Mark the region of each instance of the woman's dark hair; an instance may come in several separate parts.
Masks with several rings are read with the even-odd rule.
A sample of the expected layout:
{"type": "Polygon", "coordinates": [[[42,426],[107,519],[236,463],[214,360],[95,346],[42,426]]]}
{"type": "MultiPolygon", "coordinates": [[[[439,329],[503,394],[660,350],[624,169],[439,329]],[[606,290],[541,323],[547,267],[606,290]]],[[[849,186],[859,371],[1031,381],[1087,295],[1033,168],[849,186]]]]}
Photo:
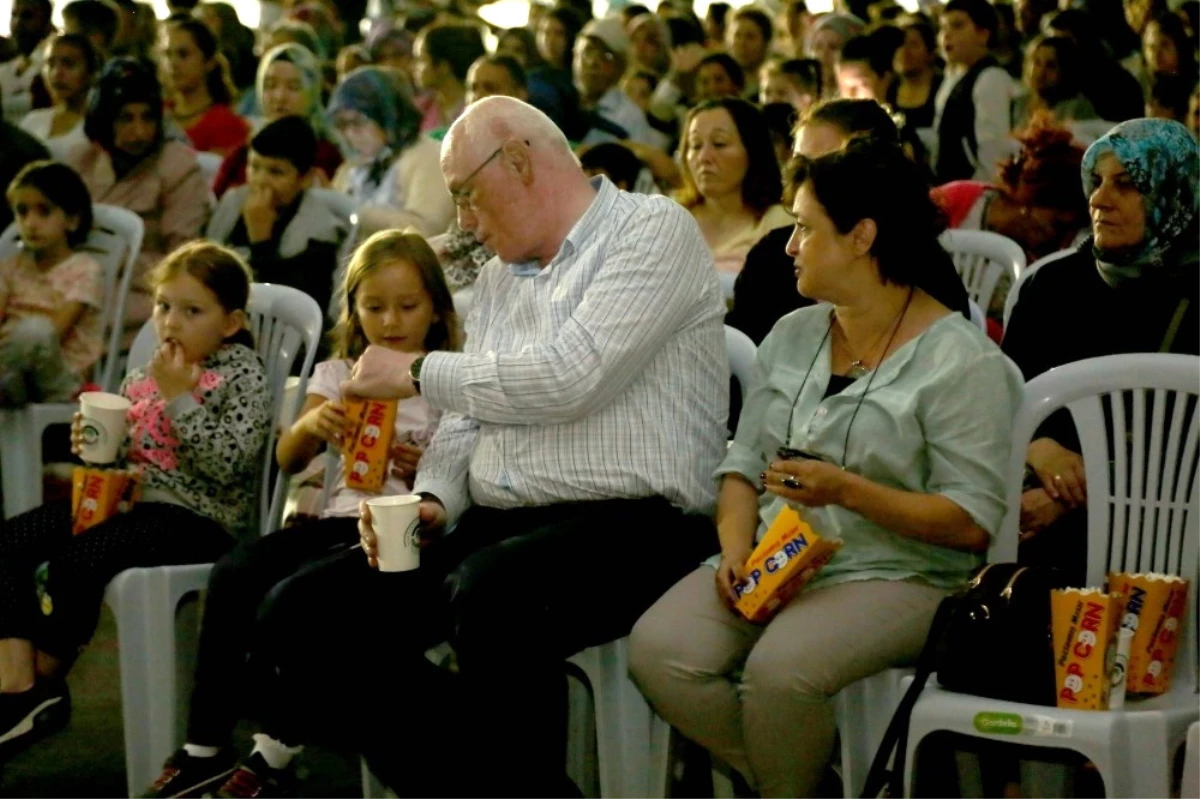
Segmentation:
{"type": "Polygon", "coordinates": [[[637,17],[651,13],[650,9],[643,5],[639,4],[633,4],[625,7],[619,12],[624,26],[628,27],[629,23],[637,17]]]}
{"type": "Polygon", "coordinates": [[[477,27],[470,25],[438,25],[425,29],[421,34],[428,57],[433,61],[448,63],[453,74],[459,82],[465,81],[471,64],[486,53],[481,34],[477,27]]]}
{"type": "Polygon", "coordinates": [[[7,188],[6,199],[9,205],[13,204],[15,191],[25,188],[37,190],[51,203],[61,209],[65,215],[77,217],[78,222],[76,229],[67,234],[67,240],[72,248],[82,245],[87,239],[93,224],[92,200],[89,192],[78,172],[62,163],[49,160],[30,162],[16,176],[7,188]]]}
{"type": "Polygon", "coordinates": [[[760,28],[765,43],[769,45],[772,39],[774,30],[771,18],[763,11],[758,8],[751,6],[743,6],[736,10],[729,22],[730,26],[739,19],[746,19],[754,23],[760,28]]]}
{"type": "Polygon", "coordinates": [[[1171,39],[1175,46],[1178,62],[1177,74],[1196,77],[1196,60],[1195,56],[1196,44],[1191,38],[1185,26],[1183,19],[1173,12],[1155,16],[1148,24],[1158,26],[1160,36],[1171,39]]]}
{"type": "MultiPolygon", "coordinates": [[[[169,254],[151,273],[151,284],[155,287],[184,274],[192,277],[212,292],[225,312],[246,311],[253,275],[248,265],[233,251],[209,241],[199,240],[184,244],[169,254]]],[[[243,328],[225,341],[230,344],[241,344],[253,349],[255,345],[251,331],[243,328]]]]}
{"type": "Polygon", "coordinates": [[[634,153],[625,146],[617,142],[604,142],[591,147],[579,155],[580,164],[583,169],[604,172],[618,188],[623,185],[632,192],[643,165],[634,153]]]}
{"type": "Polygon", "coordinates": [[[188,33],[203,56],[212,62],[205,75],[205,84],[213,103],[225,105],[232,103],[237,93],[230,74],[229,62],[221,49],[216,37],[209,26],[198,18],[186,15],[176,15],[168,18],[167,23],[188,33]]]}
{"type": "Polygon", "coordinates": [[[118,31],[120,22],[119,9],[115,4],[101,0],[75,0],[66,5],[62,11],[64,19],[73,19],[83,31],[98,32],[104,39],[106,47],[111,47],[118,31]]]}
{"type": "Polygon", "coordinates": [[[161,145],[164,137],[162,92],[155,70],[143,61],[131,58],[114,58],[106,64],[89,95],[84,124],[84,132],[88,138],[110,152],[113,151],[114,126],[121,109],[126,105],[138,103],[146,104],[157,124],[157,145],[161,145]]]}
{"type": "Polygon", "coordinates": [[[937,34],[932,24],[924,16],[914,15],[902,17],[895,26],[904,33],[910,30],[916,31],[921,38],[928,52],[936,56],[938,51],[937,44],[937,34]]]}
{"type": "Polygon", "coordinates": [[[694,18],[680,15],[672,15],[667,17],[665,21],[670,37],[671,46],[675,48],[690,44],[705,44],[706,38],[703,27],[694,18]]]}
{"type": "Polygon", "coordinates": [[[711,20],[723,30],[727,22],[727,17],[732,7],[726,2],[712,2],[708,7],[705,17],[711,20]]]}
{"type": "Polygon", "coordinates": [[[788,76],[801,90],[810,94],[815,98],[820,97],[823,91],[822,70],[820,62],[815,59],[798,59],[794,58],[779,62],[775,68],[782,74],[788,76]]]}
{"type": "MultiPolygon", "coordinates": [[[[782,195],[782,177],[765,119],[761,110],[750,102],[734,97],[708,99],[688,111],[682,129],[685,152],[690,124],[697,115],[706,111],[724,109],[732,119],[747,155],[747,168],[742,183],[742,200],[760,219],[769,207],[780,203],[782,195]]],[[[676,198],[686,207],[691,208],[701,204],[703,200],[693,180],[684,158],[683,185],[676,198]]]]}
{"type": "Polygon", "coordinates": [[[566,61],[570,63],[576,40],[580,33],[584,24],[583,18],[571,7],[557,5],[544,14],[544,19],[552,19],[558,22],[564,29],[566,42],[566,61]]]}
{"type": "Polygon", "coordinates": [[[826,124],[837,128],[851,138],[869,138],[895,144],[899,141],[899,133],[896,123],[883,107],[873,100],[863,99],[834,99],[819,103],[811,107],[798,125],[817,124],[826,124]]]}
{"type": "Polygon", "coordinates": [[[1025,58],[1027,64],[1031,66],[1038,48],[1047,47],[1053,50],[1058,64],[1059,80],[1053,100],[1068,99],[1082,92],[1084,62],[1080,49],[1070,37],[1059,35],[1049,36],[1036,36],[1027,46],[1025,58]]]}
{"type": "Polygon", "coordinates": [[[910,161],[898,145],[870,138],[852,140],[844,149],[813,159],[794,158],[789,177],[789,187],[793,193],[807,185],[840,234],[847,235],[861,220],[870,219],[875,223],[876,234],[869,253],[876,258],[881,279],[887,283],[922,288],[949,307],[962,310],[945,302],[942,275],[954,275],[960,293],[963,288],[949,256],[937,239],[944,229],[944,216],[930,196],[930,187],[920,166],[910,161]]]}
{"type": "Polygon", "coordinates": [[[714,52],[703,57],[697,64],[696,73],[705,66],[712,64],[719,65],[726,73],[730,79],[740,92],[745,89],[745,74],[741,67],[727,52],[714,52]]]}

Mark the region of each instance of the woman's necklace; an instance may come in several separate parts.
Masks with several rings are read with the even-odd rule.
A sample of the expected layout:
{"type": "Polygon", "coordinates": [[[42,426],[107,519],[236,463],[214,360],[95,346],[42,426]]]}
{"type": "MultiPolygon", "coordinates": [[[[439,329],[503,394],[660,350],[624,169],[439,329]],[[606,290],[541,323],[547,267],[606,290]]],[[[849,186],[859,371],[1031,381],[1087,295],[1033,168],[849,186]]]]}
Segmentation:
{"type": "Polygon", "coordinates": [[[852,359],[846,374],[850,378],[856,380],[866,376],[872,372],[872,368],[866,365],[866,358],[869,358],[890,330],[891,335],[888,339],[889,348],[909,307],[915,290],[911,286],[906,301],[894,321],[886,328],[882,332],[865,352],[863,357],[859,357],[850,346],[848,338],[836,323],[836,312],[834,312],[834,324],[840,336],[842,345],[852,359]]]}

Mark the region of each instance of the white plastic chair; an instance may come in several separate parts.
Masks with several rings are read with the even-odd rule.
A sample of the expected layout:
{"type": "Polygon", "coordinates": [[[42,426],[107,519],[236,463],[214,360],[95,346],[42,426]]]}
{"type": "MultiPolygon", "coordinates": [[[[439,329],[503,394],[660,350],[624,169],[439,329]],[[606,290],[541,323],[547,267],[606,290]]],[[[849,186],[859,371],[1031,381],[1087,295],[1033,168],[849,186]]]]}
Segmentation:
{"type": "Polygon", "coordinates": [[[986,334],[987,328],[986,316],[984,312],[974,300],[968,300],[970,321],[986,334]]]}
{"type": "MultiPolygon", "coordinates": [[[[126,569],[116,576],[107,587],[105,598],[115,614],[118,632],[127,778],[130,795],[135,797],[154,779],[162,763],[175,747],[176,733],[176,612],[184,597],[206,588],[211,564],[126,569]]],[[[253,283],[247,310],[258,353],[263,359],[271,391],[271,420],[278,418],[286,381],[301,347],[305,350],[300,390],[296,395],[298,407],[319,346],[323,313],[310,296],[292,287],[253,283]]],[[[274,424],[263,457],[260,500],[255,519],[264,535],[277,527],[287,483],[281,474],[272,493],[271,475],[274,458],[274,424]]],[[[145,364],[157,344],[152,321],[141,329],[130,352],[129,364],[145,364]]]]}
{"type": "Polygon", "coordinates": [[[940,237],[941,244],[950,255],[968,293],[969,299],[986,311],[991,306],[1002,276],[1006,274],[1010,277],[1010,285],[1018,280],[1026,265],[1026,257],[1020,246],[1007,237],[988,231],[960,230],[947,230],[940,237]]]}
{"type": "MultiPolygon", "coordinates": [[[[1108,571],[1159,572],[1184,576],[1197,586],[1200,530],[1200,407],[1200,358],[1185,355],[1127,354],[1086,360],[1057,368],[1029,382],[1014,428],[1014,444],[1009,469],[1009,507],[998,543],[1004,560],[1015,559],[1026,449],[1039,424],[1058,408],[1069,408],[1081,439],[1088,490],[1087,578],[1089,586],[1103,586],[1108,571]]],[[[1108,797],[1169,796],[1172,758],[1200,713],[1197,702],[1196,597],[1191,595],[1170,690],[1162,696],[1146,699],[1128,697],[1122,709],[1107,711],[1077,711],[994,700],[946,691],[933,684],[926,687],[912,712],[907,753],[906,793],[912,790],[917,747],[925,736],[941,730],[999,741],[1074,750],[1096,764],[1108,797]],[[1012,713],[1043,734],[1013,737],[983,733],[973,726],[977,712],[1012,713]]],[[[1063,795],[1053,789],[1044,795],[1063,795]]]]}
{"type": "Polygon", "coordinates": [[[357,247],[359,230],[358,202],[345,193],[329,189],[319,188],[310,190],[311,194],[322,201],[333,213],[346,222],[347,228],[346,236],[338,253],[338,264],[332,277],[332,288],[329,307],[324,310],[332,321],[336,321],[339,313],[345,276],[349,261],[357,247]]]}
{"type": "Polygon", "coordinates": [[[211,188],[223,162],[223,158],[219,154],[208,152],[195,152],[196,160],[205,179],[207,185],[211,188]]]}
{"type": "Polygon", "coordinates": [[[757,353],[757,348],[752,339],[740,330],[726,325],[724,329],[730,372],[737,379],[742,395],[743,408],[749,391],[753,368],[757,353]]]}
{"type": "Polygon", "coordinates": [[[1185,751],[1185,757],[1180,788],[1180,799],[1200,799],[1200,721],[1189,726],[1185,751]]]}
{"type": "MultiPolygon", "coordinates": [[[[141,218],[129,210],[103,204],[93,206],[93,226],[86,243],[80,250],[93,256],[104,270],[104,302],[101,312],[101,327],[106,345],[103,355],[94,368],[95,381],[106,391],[115,392],[119,384],[118,368],[125,307],[136,260],[141,250],[144,228],[141,218]]],[[[0,465],[5,517],[9,518],[42,504],[42,434],[51,425],[69,423],[78,406],[71,403],[38,403],[21,408],[0,411],[0,465]]],[[[19,246],[19,235],[14,222],[0,237],[0,256],[8,255],[19,246]]]]}
{"type": "Polygon", "coordinates": [[[1065,249],[1045,256],[1031,264],[1023,271],[1021,275],[1013,284],[1006,298],[1003,319],[1005,331],[1007,330],[1008,324],[1018,300],[1020,290],[1036,271],[1046,264],[1069,256],[1075,253],[1075,249],[1065,249]]]}

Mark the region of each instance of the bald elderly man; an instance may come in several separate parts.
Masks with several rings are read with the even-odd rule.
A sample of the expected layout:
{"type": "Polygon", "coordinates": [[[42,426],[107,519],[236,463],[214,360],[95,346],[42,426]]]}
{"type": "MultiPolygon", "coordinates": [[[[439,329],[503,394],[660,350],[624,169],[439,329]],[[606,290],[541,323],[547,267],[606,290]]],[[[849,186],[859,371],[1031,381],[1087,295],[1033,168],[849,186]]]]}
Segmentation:
{"type": "Polygon", "coordinates": [[[287,582],[267,601],[254,660],[271,676],[259,696],[267,701],[265,732],[288,746],[321,739],[353,744],[366,754],[375,772],[402,795],[580,795],[565,777],[565,657],[620,637],[665,590],[718,547],[710,515],[716,500],[712,473],[724,453],[729,379],[722,324],[723,304],[710,253],[691,215],[669,199],[622,193],[604,178],[587,179],[559,129],[543,113],[513,98],[491,97],[472,104],[442,142],[442,169],[462,226],[498,255],[482,269],[466,328],[466,351],[410,355],[371,346],[358,361],[343,393],[363,397],[403,398],[419,394],[443,413],[438,431],[423,457],[414,488],[423,498],[421,567],[405,574],[374,571],[375,538],[369,515],[360,523],[364,552],[347,552],[287,582]],[[430,665],[424,649],[448,638],[457,655],[457,675],[430,665]]]}

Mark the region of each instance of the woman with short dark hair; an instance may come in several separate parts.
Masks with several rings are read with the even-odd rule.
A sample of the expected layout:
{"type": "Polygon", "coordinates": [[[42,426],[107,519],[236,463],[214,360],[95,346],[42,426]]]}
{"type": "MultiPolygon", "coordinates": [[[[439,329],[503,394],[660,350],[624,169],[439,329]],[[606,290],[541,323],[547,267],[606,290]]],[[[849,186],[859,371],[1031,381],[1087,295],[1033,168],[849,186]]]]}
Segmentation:
{"type": "Polygon", "coordinates": [[[716,517],[722,553],[676,584],[637,622],[631,635],[630,672],[659,715],[741,773],[761,796],[813,796],[827,767],[836,735],[832,697],[848,685],[890,667],[914,663],[940,600],[967,583],[1006,513],[1005,484],[1014,415],[1023,392],[1020,376],[980,330],[925,291],[924,284],[950,258],[938,243],[939,213],[929,197],[923,173],[895,144],[862,139],[814,160],[801,159],[791,181],[796,226],[786,251],[794,258],[798,292],[820,303],[784,316],[759,347],[749,392],[729,454],[715,473],[722,480],[716,517]],[[789,507],[818,533],[843,545],[807,585],[765,624],[750,622],[733,609],[749,555],[770,524],[789,507]]]}

